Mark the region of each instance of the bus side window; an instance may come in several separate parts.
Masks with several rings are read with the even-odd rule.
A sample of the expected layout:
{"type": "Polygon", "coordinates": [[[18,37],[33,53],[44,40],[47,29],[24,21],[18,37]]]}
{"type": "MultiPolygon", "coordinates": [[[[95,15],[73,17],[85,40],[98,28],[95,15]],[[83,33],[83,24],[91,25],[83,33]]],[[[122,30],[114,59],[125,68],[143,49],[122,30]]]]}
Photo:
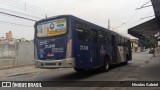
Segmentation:
{"type": "Polygon", "coordinates": [[[122,44],[122,37],[120,36],[118,36],[118,45],[121,46],[122,44]]]}
{"type": "Polygon", "coordinates": [[[107,43],[111,43],[111,34],[108,32],[107,31],[108,35],[107,43]]]}
{"type": "Polygon", "coordinates": [[[86,34],[83,30],[79,29],[76,29],[77,36],[78,40],[87,41],[87,32],[86,34]]]}
{"type": "Polygon", "coordinates": [[[119,46],[120,41],[119,36],[117,36],[117,41],[119,46]]]}
{"type": "Polygon", "coordinates": [[[90,32],[91,32],[90,36],[91,34],[91,40],[93,43],[97,43],[97,34],[98,34],[96,29],[91,28],[90,32]]]}
{"type": "Polygon", "coordinates": [[[110,42],[109,37],[109,33],[105,31],[103,31],[104,41],[105,44],[110,42]]]}
{"type": "Polygon", "coordinates": [[[89,31],[87,27],[89,26],[85,25],[84,25],[80,23],[76,23],[76,33],[78,40],[85,41],[85,42],[89,41],[89,35],[90,37],[89,32],[89,31]]]}
{"type": "Polygon", "coordinates": [[[103,44],[104,42],[104,38],[102,30],[98,30],[98,39],[99,43],[103,44]]]}
{"type": "Polygon", "coordinates": [[[125,38],[123,36],[123,46],[125,46],[125,38]]]}

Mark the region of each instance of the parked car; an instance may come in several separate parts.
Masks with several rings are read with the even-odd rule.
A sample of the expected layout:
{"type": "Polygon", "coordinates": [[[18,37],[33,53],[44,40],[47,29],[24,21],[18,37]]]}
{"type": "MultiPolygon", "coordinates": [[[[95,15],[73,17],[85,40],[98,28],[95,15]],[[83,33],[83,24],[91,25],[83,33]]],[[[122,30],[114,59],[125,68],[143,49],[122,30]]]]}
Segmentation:
{"type": "Polygon", "coordinates": [[[153,49],[152,48],[149,52],[149,54],[154,54],[155,50],[153,49]]]}

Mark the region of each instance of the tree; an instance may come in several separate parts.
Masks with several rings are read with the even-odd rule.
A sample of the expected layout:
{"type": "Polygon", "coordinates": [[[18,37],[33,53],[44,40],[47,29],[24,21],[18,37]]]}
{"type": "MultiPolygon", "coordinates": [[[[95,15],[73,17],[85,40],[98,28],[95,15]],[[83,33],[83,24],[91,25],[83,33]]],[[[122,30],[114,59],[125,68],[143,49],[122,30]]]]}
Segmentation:
{"type": "Polygon", "coordinates": [[[153,55],[155,58],[155,49],[158,45],[158,41],[155,39],[154,38],[150,39],[150,41],[148,42],[148,46],[153,49],[153,55]]]}

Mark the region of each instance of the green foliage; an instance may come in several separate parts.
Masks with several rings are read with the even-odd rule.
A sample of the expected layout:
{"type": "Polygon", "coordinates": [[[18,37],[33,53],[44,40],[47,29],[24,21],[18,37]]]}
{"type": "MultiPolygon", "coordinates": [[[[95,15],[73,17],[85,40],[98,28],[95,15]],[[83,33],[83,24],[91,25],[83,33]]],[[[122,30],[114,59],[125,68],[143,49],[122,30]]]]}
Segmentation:
{"type": "Polygon", "coordinates": [[[150,48],[154,48],[158,46],[158,41],[156,39],[152,38],[148,38],[144,39],[143,40],[141,39],[139,40],[139,44],[143,47],[150,48]]]}
{"type": "Polygon", "coordinates": [[[150,39],[148,43],[148,47],[153,48],[157,47],[158,43],[158,41],[157,40],[152,38],[153,39],[150,39]]]}

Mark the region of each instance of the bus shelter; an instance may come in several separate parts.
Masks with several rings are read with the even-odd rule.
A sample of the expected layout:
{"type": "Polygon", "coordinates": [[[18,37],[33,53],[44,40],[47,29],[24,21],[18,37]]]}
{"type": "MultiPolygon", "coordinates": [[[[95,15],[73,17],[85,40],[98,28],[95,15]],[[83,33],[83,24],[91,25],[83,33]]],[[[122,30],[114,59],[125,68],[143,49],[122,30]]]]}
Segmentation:
{"type": "Polygon", "coordinates": [[[159,31],[160,33],[160,0],[151,0],[155,15],[155,18],[153,19],[148,21],[136,26],[129,29],[128,30],[128,34],[132,35],[133,36],[141,39],[150,38],[150,36],[156,36],[154,35],[160,36],[159,31]]]}

